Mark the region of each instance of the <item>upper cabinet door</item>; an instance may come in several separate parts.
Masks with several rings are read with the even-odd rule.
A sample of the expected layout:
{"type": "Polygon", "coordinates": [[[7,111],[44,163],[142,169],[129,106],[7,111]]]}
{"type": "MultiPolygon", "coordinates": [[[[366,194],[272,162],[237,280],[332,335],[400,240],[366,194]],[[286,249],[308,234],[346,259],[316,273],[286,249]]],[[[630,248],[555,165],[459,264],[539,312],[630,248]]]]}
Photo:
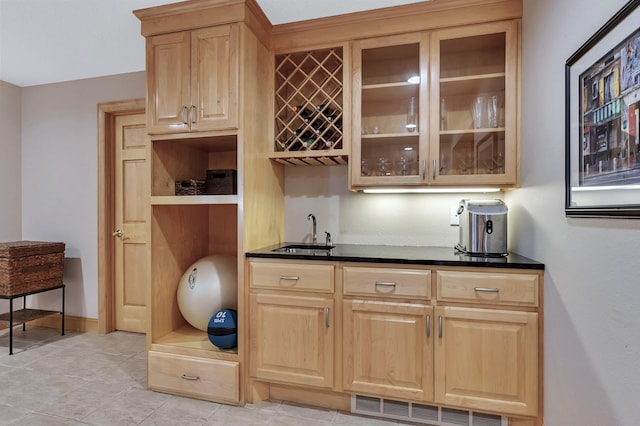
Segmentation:
{"type": "Polygon", "coordinates": [[[237,25],[224,25],[209,28],[150,37],[147,44],[148,90],[148,131],[155,134],[228,129],[237,128],[238,118],[238,60],[239,38],[237,25]]]}
{"type": "Polygon", "coordinates": [[[428,44],[426,35],[422,33],[404,35],[357,41],[353,45],[353,87],[354,99],[352,137],[351,182],[353,187],[418,185],[424,181],[427,139],[428,84],[427,79],[428,44]]]}
{"type": "Polygon", "coordinates": [[[238,25],[225,25],[193,31],[191,37],[191,79],[192,83],[191,94],[192,102],[189,106],[191,129],[195,131],[236,128],[238,121],[238,43],[238,25]]]}
{"type": "Polygon", "coordinates": [[[181,32],[155,36],[147,38],[147,125],[149,133],[179,132],[188,130],[188,106],[190,102],[190,32],[181,32]]]}
{"type": "Polygon", "coordinates": [[[512,186],[517,184],[518,110],[518,58],[519,20],[487,24],[470,26],[434,31],[431,35],[431,94],[430,113],[431,133],[430,142],[431,178],[434,185],[487,185],[512,186]]]}

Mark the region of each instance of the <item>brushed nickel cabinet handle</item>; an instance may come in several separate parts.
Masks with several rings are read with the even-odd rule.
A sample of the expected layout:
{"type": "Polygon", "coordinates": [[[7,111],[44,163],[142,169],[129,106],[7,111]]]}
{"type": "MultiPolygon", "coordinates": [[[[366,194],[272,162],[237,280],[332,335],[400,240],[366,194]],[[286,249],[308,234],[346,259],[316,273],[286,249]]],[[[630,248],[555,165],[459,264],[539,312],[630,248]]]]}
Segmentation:
{"type": "Polygon", "coordinates": [[[441,316],[439,316],[439,338],[442,338],[443,330],[443,317],[441,316]]]}
{"type": "Polygon", "coordinates": [[[186,105],[184,105],[182,106],[181,115],[181,120],[183,123],[184,124],[188,124],[187,119],[187,111],[188,109],[186,105]]]}
{"type": "Polygon", "coordinates": [[[437,179],[436,178],[436,169],[437,163],[435,159],[433,161],[433,170],[432,174],[433,176],[433,180],[437,179]]]}
{"type": "Polygon", "coordinates": [[[422,163],[422,178],[423,180],[426,179],[426,160],[423,160],[422,163]]]}
{"type": "Polygon", "coordinates": [[[196,123],[196,107],[195,105],[191,105],[191,106],[189,109],[190,122],[193,124],[194,123],[196,123]]]}
{"type": "Polygon", "coordinates": [[[430,330],[431,326],[430,322],[430,315],[427,315],[426,318],[426,337],[429,338],[430,336],[430,330]]]}
{"type": "Polygon", "coordinates": [[[299,279],[299,277],[297,276],[280,276],[280,280],[289,281],[298,281],[299,279]]]}
{"type": "Polygon", "coordinates": [[[184,374],[182,374],[181,378],[188,381],[198,381],[199,379],[199,377],[197,376],[191,376],[184,374]]]}
{"type": "Polygon", "coordinates": [[[325,327],[328,329],[330,326],[330,319],[329,317],[330,313],[330,309],[329,307],[325,307],[325,327]]]}
{"type": "Polygon", "coordinates": [[[476,288],[475,286],[474,291],[479,292],[487,292],[498,293],[500,289],[496,288],[477,287],[476,288]]]}

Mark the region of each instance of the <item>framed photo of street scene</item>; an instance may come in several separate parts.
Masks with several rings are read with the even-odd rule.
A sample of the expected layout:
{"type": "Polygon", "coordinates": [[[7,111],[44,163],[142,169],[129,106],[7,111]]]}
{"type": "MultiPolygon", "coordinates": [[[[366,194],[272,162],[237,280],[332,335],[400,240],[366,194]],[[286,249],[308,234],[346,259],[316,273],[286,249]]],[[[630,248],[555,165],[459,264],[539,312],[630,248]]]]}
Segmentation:
{"type": "Polygon", "coordinates": [[[626,217],[640,218],[640,142],[639,138],[640,84],[640,0],[631,0],[586,42],[565,62],[565,110],[566,196],[565,211],[567,216],[626,217]]]}

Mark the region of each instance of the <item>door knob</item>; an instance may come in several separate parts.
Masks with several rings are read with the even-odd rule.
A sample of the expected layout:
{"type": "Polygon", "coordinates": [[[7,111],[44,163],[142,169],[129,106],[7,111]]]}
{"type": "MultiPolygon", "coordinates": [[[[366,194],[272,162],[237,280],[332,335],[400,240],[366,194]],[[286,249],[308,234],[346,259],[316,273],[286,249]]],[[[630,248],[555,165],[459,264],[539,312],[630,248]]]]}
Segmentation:
{"type": "Polygon", "coordinates": [[[112,235],[117,237],[120,238],[124,235],[124,233],[121,229],[117,229],[116,231],[112,233],[112,235]]]}

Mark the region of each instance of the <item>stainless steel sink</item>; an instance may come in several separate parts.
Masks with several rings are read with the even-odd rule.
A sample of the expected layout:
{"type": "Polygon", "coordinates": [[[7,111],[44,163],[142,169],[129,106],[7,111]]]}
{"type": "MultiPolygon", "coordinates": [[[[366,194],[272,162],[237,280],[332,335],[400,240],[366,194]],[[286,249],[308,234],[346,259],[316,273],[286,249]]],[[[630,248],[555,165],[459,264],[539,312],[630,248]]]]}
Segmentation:
{"type": "Polygon", "coordinates": [[[335,246],[329,245],[331,246],[312,244],[289,244],[272,250],[273,252],[291,254],[305,255],[326,256],[330,255],[332,250],[335,246]]]}

